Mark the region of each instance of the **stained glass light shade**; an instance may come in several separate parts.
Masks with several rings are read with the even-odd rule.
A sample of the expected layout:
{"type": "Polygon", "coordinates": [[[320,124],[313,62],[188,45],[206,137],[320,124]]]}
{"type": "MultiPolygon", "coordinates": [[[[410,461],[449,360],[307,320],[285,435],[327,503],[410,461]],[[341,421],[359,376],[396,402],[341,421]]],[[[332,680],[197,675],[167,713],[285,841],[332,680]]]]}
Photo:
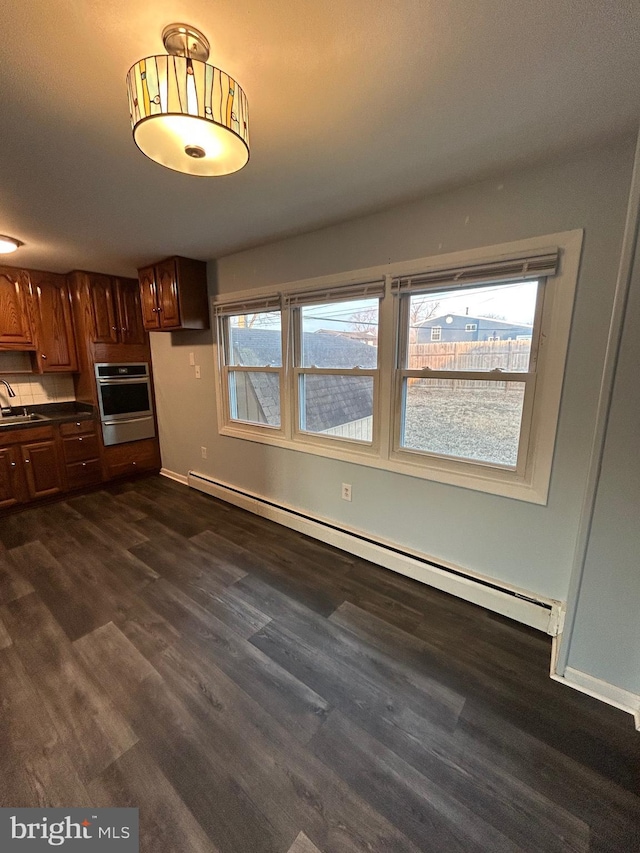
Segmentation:
{"type": "Polygon", "coordinates": [[[249,159],[248,105],[246,95],[234,79],[223,71],[195,58],[175,55],[158,55],[145,58],[133,65],[127,76],[128,95],[134,140],[142,152],[151,159],[172,170],[200,176],[214,176],[232,173],[242,168],[249,159]]]}

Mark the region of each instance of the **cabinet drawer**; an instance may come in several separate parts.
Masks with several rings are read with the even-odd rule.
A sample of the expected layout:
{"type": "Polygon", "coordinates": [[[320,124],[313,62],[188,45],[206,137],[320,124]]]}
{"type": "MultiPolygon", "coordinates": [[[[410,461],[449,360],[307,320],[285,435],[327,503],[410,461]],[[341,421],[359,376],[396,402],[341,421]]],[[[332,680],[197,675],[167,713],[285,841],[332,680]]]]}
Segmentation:
{"type": "Polygon", "coordinates": [[[96,434],[87,434],[63,439],[64,453],[66,464],[83,461],[97,458],[99,456],[98,441],[96,434]]]}
{"type": "Polygon", "coordinates": [[[159,451],[156,439],[149,439],[106,448],[105,451],[108,473],[111,478],[120,477],[143,471],[156,469],[160,467],[159,451]]]}
{"type": "Polygon", "coordinates": [[[69,489],[72,489],[95,484],[102,481],[102,470],[100,461],[97,459],[67,465],[67,477],[69,489]]]}
{"type": "Polygon", "coordinates": [[[60,431],[63,436],[69,436],[88,433],[95,433],[95,422],[91,419],[86,419],[73,422],[64,423],[60,424],[60,431]]]}

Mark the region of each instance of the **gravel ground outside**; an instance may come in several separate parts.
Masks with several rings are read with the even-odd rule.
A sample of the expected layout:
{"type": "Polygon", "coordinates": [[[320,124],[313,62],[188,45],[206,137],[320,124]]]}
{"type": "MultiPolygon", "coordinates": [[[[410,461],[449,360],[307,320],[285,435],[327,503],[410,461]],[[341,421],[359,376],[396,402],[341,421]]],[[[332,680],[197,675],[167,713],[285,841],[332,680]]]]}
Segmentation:
{"type": "Polygon", "coordinates": [[[486,389],[461,389],[425,388],[415,384],[407,389],[404,447],[511,466],[516,466],[523,397],[524,392],[486,389]]]}

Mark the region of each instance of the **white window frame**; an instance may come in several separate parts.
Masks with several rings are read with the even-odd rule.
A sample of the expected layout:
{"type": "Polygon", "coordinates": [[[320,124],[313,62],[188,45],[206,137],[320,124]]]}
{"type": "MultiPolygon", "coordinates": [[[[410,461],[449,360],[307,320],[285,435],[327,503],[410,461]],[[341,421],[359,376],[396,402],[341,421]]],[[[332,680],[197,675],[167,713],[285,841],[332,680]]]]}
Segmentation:
{"type": "MultiPolygon", "coordinates": [[[[537,367],[546,285],[545,279],[540,279],[538,283],[533,331],[528,370],[520,372],[502,372],[461,370],[413,369],[406,366],[409,338],[411,292],[399,297],[398,315],[399,319],[398,350],[394,375],[394,400],[393,451],[390,458],[414,464],[430,456],[429,464],[453,472],[463,472],[467,466],[476,474],[480,468],[487,468],[495,472],[502,470],[512,473],[519,479],[525,479],[535,394],[538,375],[537,367]],[[516,465],[512,467],[486,461],[469,459],[410,448],[402,445],[402,425],[406,384],[409,379],[440,379],[515,382],[525,386],[518,445],[518,453],[516,465]]],[[[431,292],[442,293],[442,287],[438,285],[431,288],[431,292]]],[[[512,282],[505,281],[503,286],[508,287],[512,282]]],[[[430,290],[423,290],[420,295],[428,294],[430,290]]]]}
{"type": "Polygon", "coordinates": [[[215,297],[212,304],[218,316],[216,339],[217,355],[216,361],[218,429],[221,435],[267,444],[538,504],[545,504],[547,500],[573,305],[583,237],[582,229],[493,246],[385,265],[234,294],[233,301],[280,298],[285,304],[289,295],[321,290],[340,292],[368,281],[385,280],[385,293],[380,302],[378,349],[379,363],[374,396],[374,439],[371,445],[364,442],[296,430],[299,417],[295,384],[297,380],[292,319],[295,307],[282,311],[281,429],[230,420],[224,360],[223,316],[229,309],[229,298],[215,297]],[[539,324],[541,335],[537,352],[535,392],[528,394],[523,419],[526,423],[517,469],[507,469],[483,463],[425,454],[414,454],[397,447],[399,399],[398,363],[397,359],[400,324],[401,298],[393,295],[392,280],[399,277],[429,274],[437,278],[441,270],[501,262],[507,262],[546,251],[557,251],[560,259],[557,273],[546,280],[539,324]]]}
{"type": "Polygon", "coordinates": [[[236,304],[232,303],[217,311],[218,344],[217,372],[219,376],[218,390],[219,410],[225,423],[242,433],[252,434],[255,429],[261,431],[266,430],[275,436],[284,437],[286,433],[285,425],[286,377],[284,335],[285,315],[281,308],[280,300],[272,299],[257,299],[250,302],[236,304]],[[232,363],[231,355],[231,344],[229,332],[229,321],[231,317],[264,312],[279,312],[281,316],[282,335],[281,340],[282,363],[280,367],[238,365],[232,363]],[[232,413],[231,376],[236,373],[254,373],[257,372],[270,373],[279,375],[280,400],[280,426],[233,418],[232,413]]]}
{"type": "MultiPolygon", "coordinates": [[[[331,444],[342,443],[346,448],[350,445],[357,447],[360,453],[377,454],[379,450],[380,422],[379,388],[380,382],[380,354],[378,349],[378,362],[376,368],[321,368],[313,366],[303,366],[303,331],[302,308],[293,307],[289,317],[291,326],[293,363],[289,372],[291,377],[290,390],[293,403],[293,416],[292,433],[294,440],[307,444],[331,448],[331,444]],[[302,424],[301,377],[314,376],[367,376],[372,378],[373,384],[372,419],[372,440],[368,441],[341,436],[324,434],[303,429],[302,424]]],[[[347,299],[338,300],[327,298],[312,305],[326,306],[338,301],[343,304],[351,300],[347,299]]],[[[363,297],[351,296],[352,300],[359,300],[363,297]]]]}
{"type": "Polygon", "coordinates": [[[466,324],[465,325],[465,332],[472,332],[477,331],[478,325],[477,323],[468,323],[466,324]]]}
{"type": "Polygon", "coordinates": [[[442,326],[431,326],[431,336],[430,338],[431,342],[441,342],[442,326]]]}

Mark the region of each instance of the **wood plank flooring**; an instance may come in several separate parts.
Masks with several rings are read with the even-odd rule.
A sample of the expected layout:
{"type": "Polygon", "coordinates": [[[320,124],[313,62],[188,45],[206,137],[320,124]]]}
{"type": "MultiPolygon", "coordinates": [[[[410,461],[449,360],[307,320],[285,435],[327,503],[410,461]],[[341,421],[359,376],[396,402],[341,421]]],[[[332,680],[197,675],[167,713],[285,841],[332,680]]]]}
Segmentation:
{"type": "Polygon", "coordinates": [[[135,806],[140,808],[141,850],[147,853],[446,853],[477,851],[631,853],[640,849],[640,735],[634,731],[631,717],[549,680],[550,638],[162,478],[152,477],[0,519],[0,804],[4,806],[135,806]]]}

